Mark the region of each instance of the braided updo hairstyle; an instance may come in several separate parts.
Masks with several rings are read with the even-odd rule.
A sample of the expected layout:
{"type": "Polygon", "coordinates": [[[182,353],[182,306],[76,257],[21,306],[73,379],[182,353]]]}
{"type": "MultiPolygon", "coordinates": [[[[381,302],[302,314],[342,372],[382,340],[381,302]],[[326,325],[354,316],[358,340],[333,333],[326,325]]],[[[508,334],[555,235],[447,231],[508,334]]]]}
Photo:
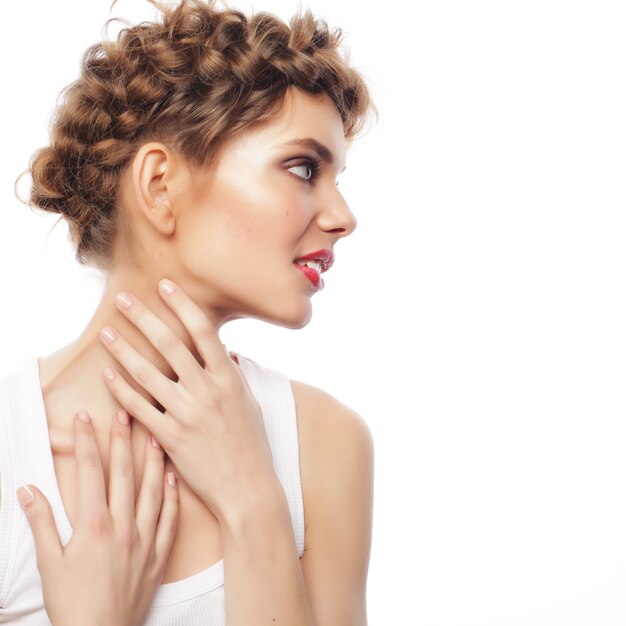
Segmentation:
{"type": "Polygon", "coordinates": [[[315,18],[310,11],[294,16],[288,25],[270,13],[261,12],[248,17],[234,9],[217,10],[214,0],[183,0],[175,7],[148,0],[161,12],[161,21],[124,27],[115,40],[98,43],[85,51],[79,79],[66,88],[52,122],[50,145],[36,152],[31,161],[31,206],[62,215],[66,219],[78,262],[107,270],[111,264],[112,246],[118,223],[116,207],[120,175],[143,142],[159,139],[176,150],[192,165],[207,166],[220,143],[252,124],[268,119],[278,109],[289,85],[313,94],[325,92],[334,102],[342,118],[346,138],[353,139],[362,129],[369,113],[374,111],[365,82],[340,51],[344,33],[315,18]]]}

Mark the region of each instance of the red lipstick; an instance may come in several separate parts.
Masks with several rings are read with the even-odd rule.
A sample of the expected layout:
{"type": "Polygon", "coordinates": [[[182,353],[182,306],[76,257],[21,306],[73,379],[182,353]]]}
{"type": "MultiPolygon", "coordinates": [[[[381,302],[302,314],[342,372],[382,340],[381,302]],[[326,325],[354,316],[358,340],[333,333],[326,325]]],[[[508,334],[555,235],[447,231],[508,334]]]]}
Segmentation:
{"type": "Polygon", "coordinates": [[[328,271],[333,265],[335,258],[332,250],[325,249],[310,253],[295,260],[294,264],[311,282],[319,291],[324,288],[324,282],[320,274],[328,271]],[[298,261],[317,261],[320,265],[320,271],[318,272],[315,268],[300,264],[298,264],[298,261]]]}

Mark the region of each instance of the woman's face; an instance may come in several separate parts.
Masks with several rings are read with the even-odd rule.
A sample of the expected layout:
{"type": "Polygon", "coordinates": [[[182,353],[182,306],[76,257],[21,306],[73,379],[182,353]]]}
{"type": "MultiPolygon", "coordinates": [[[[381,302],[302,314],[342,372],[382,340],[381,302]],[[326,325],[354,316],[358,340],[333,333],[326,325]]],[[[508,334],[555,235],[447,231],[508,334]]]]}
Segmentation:
{"type": "Polygon", "coordinates": [[[337,177],[345,166],[347,145],[340,115],[331,99],[325,93],[317,97],[291,87],[278,113],[270,121],[236,136],[223,145],[217,160],[207,168],[189,170],[187,189],[172,200],[178,203],[175,234],[176,264],[186,284],[193,285],[193,293],[202,294],[203,304],[214,310],[222,322],[242,317],[253,317],[291,328],[301,328],[311,320],[311,297],[317,291],[315,271],[298,269],[296,259],[322,250],[332,250],[337,240],[352,233],[356,226],[356,221],[337,186],[337,177]]]}

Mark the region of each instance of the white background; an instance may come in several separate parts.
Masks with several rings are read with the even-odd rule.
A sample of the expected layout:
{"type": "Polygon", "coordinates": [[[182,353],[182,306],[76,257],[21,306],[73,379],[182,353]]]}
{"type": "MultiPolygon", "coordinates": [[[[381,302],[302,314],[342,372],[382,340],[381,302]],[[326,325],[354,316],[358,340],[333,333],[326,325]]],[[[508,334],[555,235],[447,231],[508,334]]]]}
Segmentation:
{"type": "MultiPolygon", "coordinates": [[[[376,443],[375,531],[369,581],[369,616],[371,625],[575,625],[604,626],[626,624],[626,330],[625,268],[626,70],[625,8],[622,2],[534,0],[521,2],[445,0],[408,3],[355,3],[313,0],[306,6],[345,30],[353,61],[367,76],[382,114],[380,123],[352,149],[341,185],[360,223],[354,235],[337,245],[337,263],[314,302],[314,320],[300,332],[247,320],[223,328],[226,345],[292,377],[322,387],[361,413],[371,427],[376,443]]],[[[86,323],[99,297],[98,277],[76,265],[62,225],[49,232],[56,218],[36,215],[13,199],[13,182],[37,147],[46,143],[46,123],[59,90],[76,76],[80,52],[97,39],[109,12],[108,0],[9,3],[3,6],[1,127],[0,244],[1,279],[0,375],[34,354],[48,354],[73,339],[86,323]]],[[[154,11],[141,0],[121,0],[112,13],[134,19],[151,19],[154,11]]],[[[294,2],[268,0],[254,5],[287,18],[298,8],[294,2]]],[[[250,3],[230,3],[247,11],[250,3]]]]}

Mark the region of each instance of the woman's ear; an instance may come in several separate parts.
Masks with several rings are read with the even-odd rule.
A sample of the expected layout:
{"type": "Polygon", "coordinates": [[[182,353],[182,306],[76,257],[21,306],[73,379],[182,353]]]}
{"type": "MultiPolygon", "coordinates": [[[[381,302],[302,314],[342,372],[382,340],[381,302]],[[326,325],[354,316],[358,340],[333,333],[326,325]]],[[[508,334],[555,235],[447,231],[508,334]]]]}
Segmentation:
{"type": "Polygon", "coordinates": [[[152,142],[142,146],[134,157],[131,169],[132,184],[138,209],[161,234],[170,235],[174,232],[176,219],[170,200],[168,186],[171,179],[171,170],[174,166],[172,154],[166,146],[160,143],[152,142]]]}

